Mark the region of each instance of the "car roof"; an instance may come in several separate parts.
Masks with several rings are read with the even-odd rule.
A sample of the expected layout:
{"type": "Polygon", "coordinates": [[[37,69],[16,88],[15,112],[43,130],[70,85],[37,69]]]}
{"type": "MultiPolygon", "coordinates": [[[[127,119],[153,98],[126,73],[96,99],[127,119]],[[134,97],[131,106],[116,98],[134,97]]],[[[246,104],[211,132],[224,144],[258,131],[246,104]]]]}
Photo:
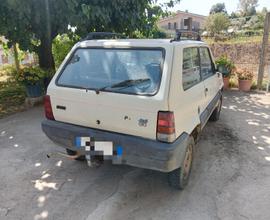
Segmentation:
{"type": "Polygon", "coordinates": [[[198,46],[207,45],[207,44],[201,41],[189,40],[173,41],[170,39],[105,39],[101,40],[85,40],[77,43],[76,46],[77,47],[106,46],[137,46],[147,47],[145,46],[152,47],[171,47],[176,45],[189,46],[187,45],[194,46],[198,46]]]}

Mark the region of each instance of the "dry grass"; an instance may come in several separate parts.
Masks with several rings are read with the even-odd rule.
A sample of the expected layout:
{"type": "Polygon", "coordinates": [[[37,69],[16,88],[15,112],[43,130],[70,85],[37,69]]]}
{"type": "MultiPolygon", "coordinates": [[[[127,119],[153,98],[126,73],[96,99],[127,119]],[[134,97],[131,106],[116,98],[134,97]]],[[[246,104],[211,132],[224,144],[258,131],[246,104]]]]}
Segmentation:
{"type": "MultiPolygon", "coordinates": [[[[203,38],[203,42],[204,41],[209,44],[217,43],[222,44],[235,44],[252,43],[260,43],[262,42],[262,38],[264,38],[261,36],[252,36],[248,37],[236,37],[225,39],[227,40],[219,41],[215,42],[213,38],[203,38]]],[[[270,41],[270,38],[269,39],[270,41]]]]}

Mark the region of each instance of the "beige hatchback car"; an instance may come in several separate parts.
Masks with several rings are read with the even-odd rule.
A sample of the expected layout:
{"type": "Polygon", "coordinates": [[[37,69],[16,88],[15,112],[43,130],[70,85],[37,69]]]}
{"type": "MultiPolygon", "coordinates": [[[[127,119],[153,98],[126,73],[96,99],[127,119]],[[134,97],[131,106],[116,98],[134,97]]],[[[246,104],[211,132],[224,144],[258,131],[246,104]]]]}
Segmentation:
{"type": "Polygon", "coordinates": [[[49,85],[45,99],[45,114],[47,119],[42,122],[42,128],[46,135],[54,142],[65,148],[70,158],[77,159],[85,156],[89,163],[93,162],[97,156],[112,160],[113,164],[124,164],[168,173],[169,184],[181,190],[187,185],[191,169],[194,149],[199,134],[209,119],[215,121],[219,119],[222,103],[222,94],[223,86],[222,75],[217,72],[209,47],[204,42],[193,40],[184,40],[180,38],[174,40],[146,39],[87,39],[80,42],[75,45],[62,64],[49,85]]]}

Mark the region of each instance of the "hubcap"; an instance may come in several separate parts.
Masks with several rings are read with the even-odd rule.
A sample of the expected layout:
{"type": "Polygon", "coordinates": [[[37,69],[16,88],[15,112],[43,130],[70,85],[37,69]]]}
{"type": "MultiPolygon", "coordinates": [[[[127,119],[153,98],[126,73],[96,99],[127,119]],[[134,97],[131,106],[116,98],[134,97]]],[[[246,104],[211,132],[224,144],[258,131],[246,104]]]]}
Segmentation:
{"type": "Polygon", "coordinates": [[[192,145],[190,144],[187,149],[184,161],[183,168],[183,176],[185,180],[189,175],[191,167],[192,161],[192,145]]]}

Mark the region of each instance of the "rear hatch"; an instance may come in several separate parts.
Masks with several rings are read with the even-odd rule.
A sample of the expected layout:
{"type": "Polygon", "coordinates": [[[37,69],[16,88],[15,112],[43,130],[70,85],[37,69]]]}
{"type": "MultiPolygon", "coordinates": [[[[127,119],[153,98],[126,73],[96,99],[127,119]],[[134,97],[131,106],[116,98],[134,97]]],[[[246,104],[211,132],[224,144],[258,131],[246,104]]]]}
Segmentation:
{"type": "Polygon", "coordinates": [[[152,139],[156,139],[156,131],[157,115],[160,110],[166,111],[168,108],[167,98],[169,77],[168,79],[168,63],[165,53],[169,48],[145,47],[132,46],[126,47],[115,45],[109,47],[88,45],[84,46],[76,47],[60,69],[47,90],[51,100],[53,112],[55,120],[82,126],[120,133],[143,137],[152,139]]]}

